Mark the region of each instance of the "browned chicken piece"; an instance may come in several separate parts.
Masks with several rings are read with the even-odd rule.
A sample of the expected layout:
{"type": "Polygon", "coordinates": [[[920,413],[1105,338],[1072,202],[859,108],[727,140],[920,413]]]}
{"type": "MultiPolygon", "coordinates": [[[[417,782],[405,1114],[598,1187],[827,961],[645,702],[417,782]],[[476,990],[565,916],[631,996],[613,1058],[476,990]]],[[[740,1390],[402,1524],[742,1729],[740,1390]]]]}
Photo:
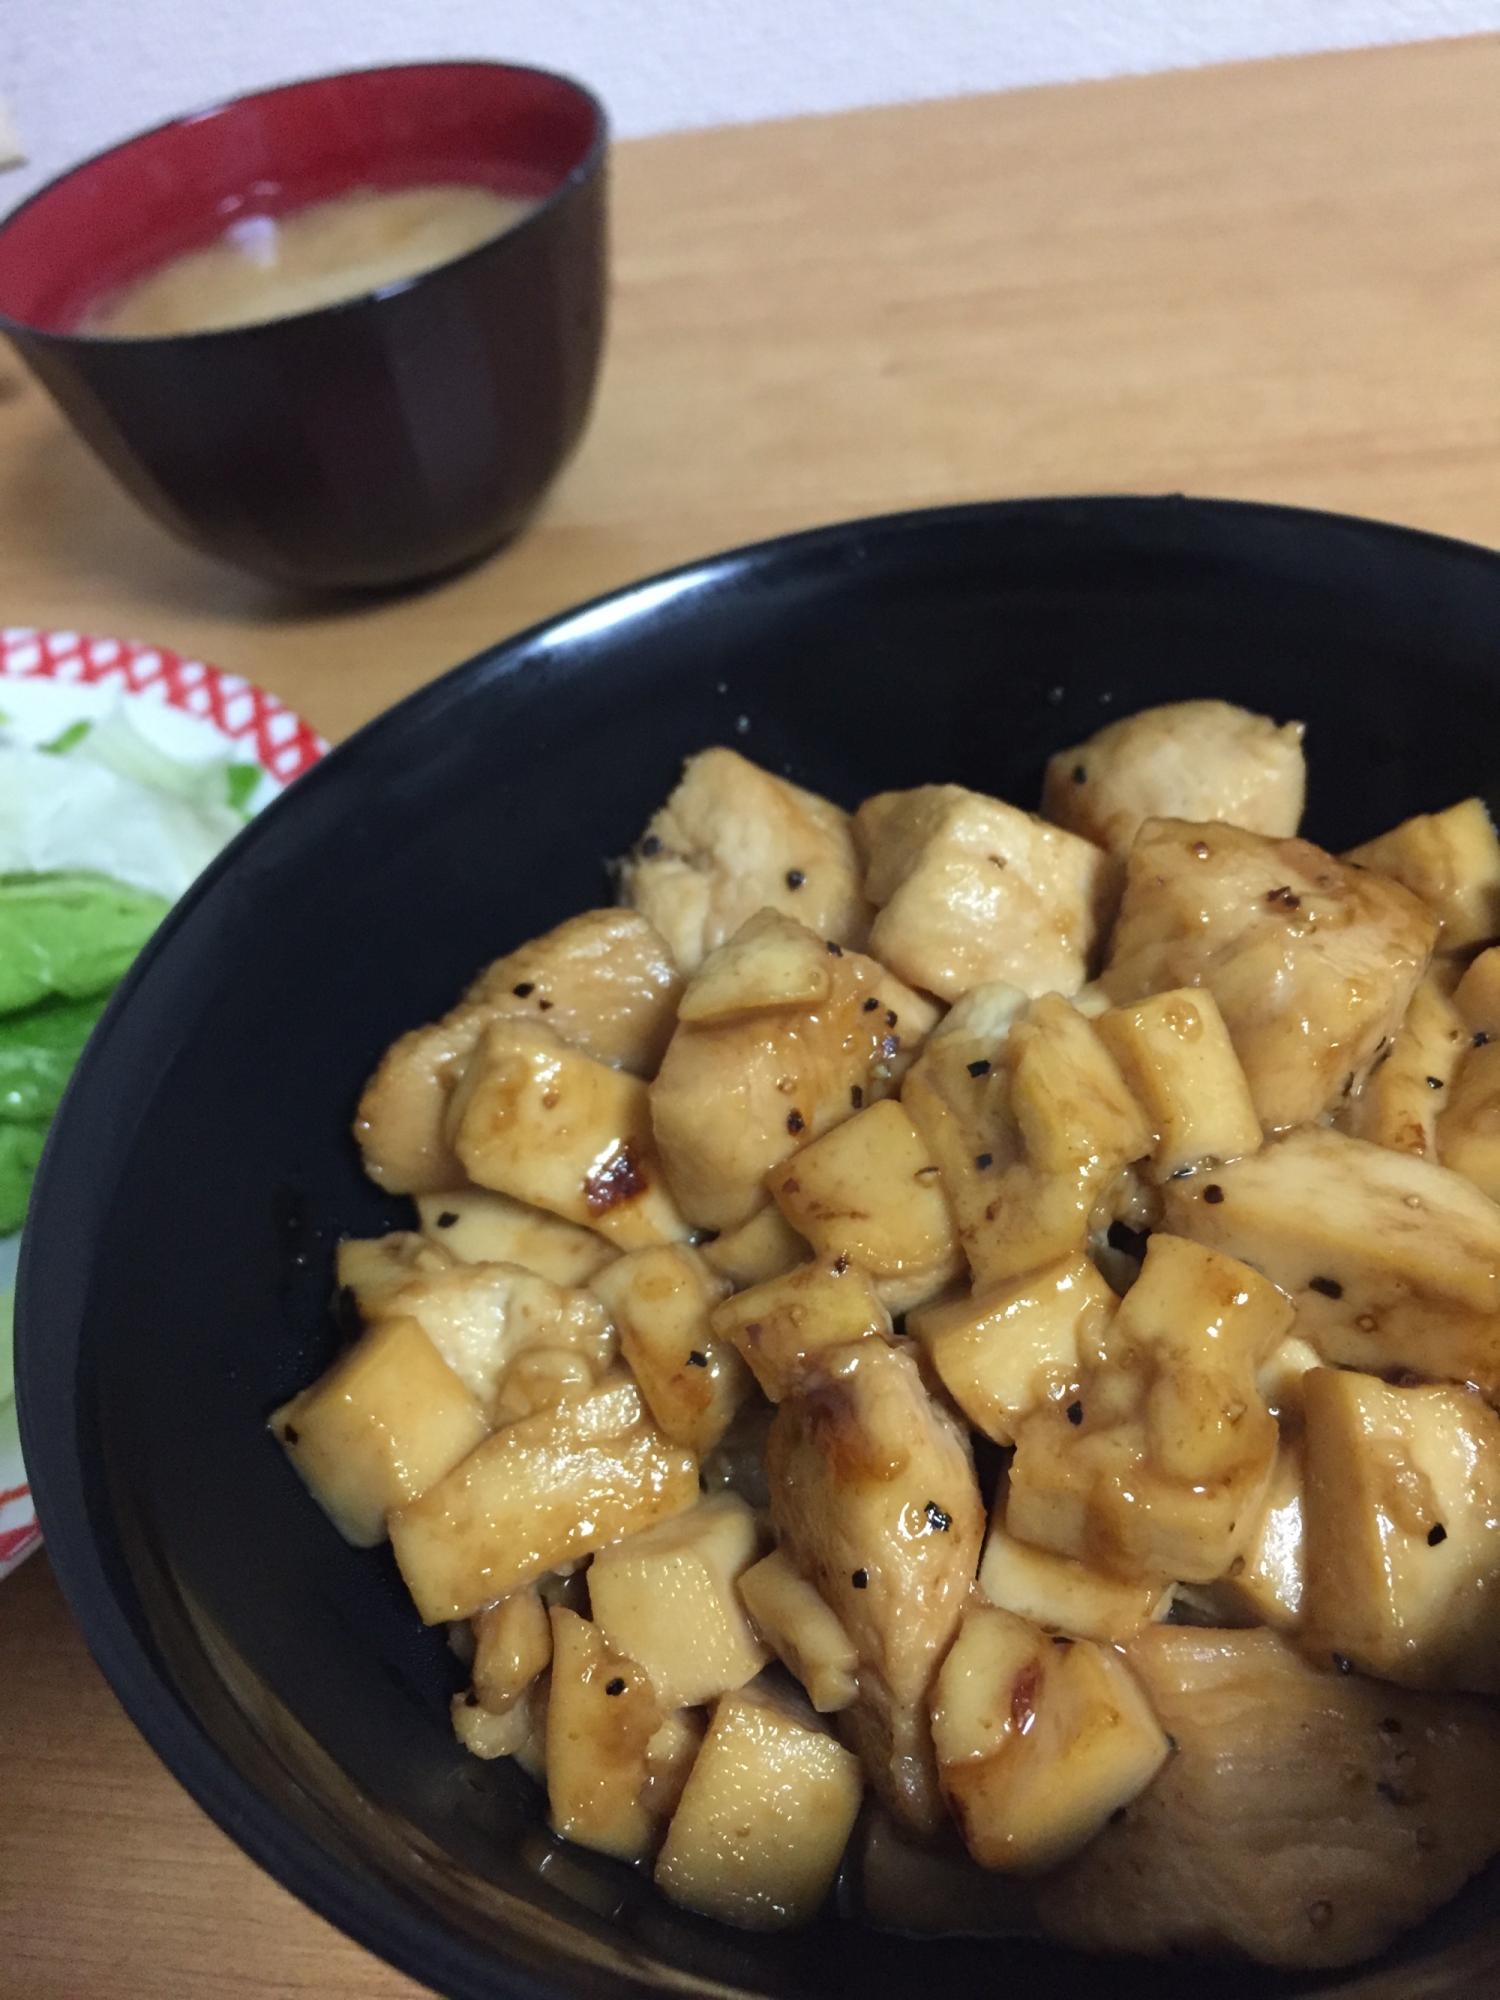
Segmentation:
{"type": "Polygon", "coordinates": [[[961,1229],[970,1230],[981,1218],[993,1191],[976,1177],[975,1161],[982,1153],[994,1158],[1009,1144],[1009,1079],[1002,1056],[1012,1026],[1027,1013],[1031,1002],[1019,989],[1004,982],[975,987],[958,1002],[931,1032],[901,1085],[901,1103],[939,1164],[944,1188],[961,1229]]]}
{"type": "Polygon", "coordinates": [[[1313,1120],[1358,1088],[1381,1047],[1396,1033],[1431,954],[1438,922],[1419,900],[1396,882],[1343,863],[1302,840],[1275,840],[1228,825],[1157,819],[1144,824],[1129,857],[1125,895],[1102,984],[1118,1005],[1177,987],[1205,986],[1219,1004],[1263,1126],[1274,1132],[1313,1120]]]}
{"type": "Polygon", "coordinates": [[[1124,1578],[1166,1577],[1207,1584],[1223,1574],[1247,1546],[1273,1473],[1278,1429],[1256,1388],[1255,1372],[1289,1330],[1294,1316],[1290,1302],[1248,1266],[1173,1236],[1152,1236],[1140,1276],[1083,1360],[1080,1397],[1065,1409],[1050,1403],[1020,1423],[1010,1481],[1006,1526],[1017,1538],[1124,1578]]]}
{"type": "Polygon", "coordinates": [[[895,1099],[885,1099],[856,1113],[768,1176],[769,1191],[788,1220],[819,1256],[846,1257],[862,1267],[874,1280],[883,1301],[894,1314],[908,1311],[941,1294],[964,1273],[965,1266],[937,1165],[908,1114],[895,1099]]]}
{"type": "Polygon", "coordinates": [[[782,1403],[771,1428],[767,1456],[772,1518],[781,1547],[836,1613],[859,1654],[860,1697],[840,1718],[878,1790],[903,1821],[931,1827],[942,1814],[931,1780],[932,1757],[923,1704],[971,1591],[986,1525],[965,1432],[928,1397],[912,1359],[879,1340],[826,1351],[821,1371],[782,1403]]]}
{"type": "Polygon", "coordinates": [[[1438,1155],[1444,1165],[1464,1175],[1492,1199],[1500,1199],[1500,947],[1492,947],[1478,954],[1456,985],[1451,1000],[1465,1032],[1457,1072],[1441,1106],[1436,1131],[1438,1155]]]}
{"type": "Polygon", "coordinates": [[[1450,1086],[1471,1038],[1439,972],[1431,969],[1418,985],[1400,1028],[1380,1055],[1358,1093],[1347,1099],[1337,1114],[1337,1125],[1352,1136],[1434,1161],[1439,1160],[1439,1119],[1450,1103],[1450,1086]]]}
{"type": "Polygon", "coordinates": [[[986,1107],[993,1134],[981,1151],[966,1159],[934,1146],[977,1288],[989,1289],[1084,1249],[1094,1208],[1122,1168],[1151,1151],[1153,1133],[1118,1066],[1091,1023],[1058,994],[1039,997],[1010,1031],[991,1068],[992,1089],[986,1107]]]}
{"type": "Polygon", "coordinates": [[[1290,1134],[1261,1153],[1165,1188],[1166,1229],[1224,1250],[1263,1273],[1296,1303],[1299,1333],[1330,1363],[1376,1372],[1407,1370],[1426,1376],[1474,1383],[1488,1397],[1500,1396],[1500,1209],[1461,1175],[1411,1155],[1317,1128],[1290,1134]]]}
{"type": "Polygon", "coordinates": [[[685,1238],[690,1230],[670,1199],[652,1130],[648,1087],[641,1079],[597,1061],[570,1047],[542,1023],[499,1020],[488,1027],[448,1105],[448,1123],[455,1152],[472,1181],[604,1234],[623,1251],[685,1238]]]}
{"type": "Polygon", "coordinates": [[[763,906],[779,909],[827,939],[853,946],[864,945],[870,916],[863,898],[848,815],[825,799],[766,772],[732,750],[714,747],[687,760],[680,784],[650,822],[621,871],[622,899],[648,918],[666,940],[679,967],[689,975],[763,906]]]}
{"type": "Polygon", "coordinates": [[[392,1193],[431,1194],[463,1185],[464,1171],[444,1134],[449,1100],[484,1030],[496,1019],[539,1020],[571,1046],[600,1061],[645,1077],[653,1074],[673,1027],[683,983],[661,937],[644,918],[627,910],[598,910],[576,916],[490,965],[442,1021],[412,1030],[393,1043],[371,1079],[358,1106],[354,1129],[369,1176],[392,1193]]]}
{"type": "Polygon", "coordinates": [[[1228,822],[1274,838],[1295,835],[1304,806],[1305,776],[1301,723],[1274,724],[1270,719],[1217,700],[1192,700],[1148,709],[1105,726],[1084,743],[1057,753],[1047,765],[1041,810],[1045,817],[1122,857],[1128,854],[1143,821],[1154,818],[1228,822]]]}
{"type": "Polygon", "coordinates": [[[825,998],[764,1006],[704,1021],[682,1020],[668,1047],[650,1096],[653,1122],[669,1182],[683,1212],[695,1226],[736,1231],[770,1201],[763,1182],[773,1167],[862,1107],[896,1093],[907,1068],[940,1012],[870,957],[819,943],[830,974],[825,998]]]}
{"type": "Polygon", "coordinates": [[[640,913],[618,908],[583,912],[490,965],[469,988],[464,1002],[485,1009],[491,1019],[541,1020],[564,1041],[596,1060],[647,1079],[654,1074],[673,1029],[684,983],[661,933],[640,913]]]}
{"type": "Polygon", "coordinates": [[[453,1269],[456,1261],[443,1244],[430,1241],[425,1235],[408,1231],[392,1231],[375,1238],[344,1238],[337,1244],[335,1255],[336,1282],[341,1292],[350,1295],[363,1319],[373,1318],[385,1301],[415,1276],[453,1269]]]}
{"type": "Polygon", "coordinates": [[[695,1458],[666,1442],[649,1420],[638,1387],[624,1370],[607,1376],[587,1393],[500,1428],[423,1491],[421,1500],[401,1507],[387,1521],[398,1563],[422,1619],[429,1624],[472,1617],[488,1605],[563,1566],[697,1504],[700,1492],[695,1458]]]}
{"type": "Polygon", "coordinates": [[[520,1265],[502,1263],[458,1264],[433,1271],[413,1271],[401,1287],[374,1302],[368,1310],[373,1317],[409,1316],[419,1324],[448,1365],[496,1420],[513,1419],[557,1399],[563,1388],[586,1389],[614,1362],[618,1344],[605,1307],[589,1290],[559,1286],[520,1265]],[[500,1396],[511,1370],[527,1355],[541,1370],[529,1384],[514,1384],[521,1403],[500,1396]]]}
{"type": "Polygon", "coordinates": [[[1125,1654],[1177,1748],[1152,1785],[1074,1861],[1037,1887],[1037,1911],[1048,1933],[1085,1950],[1158,1954],[1181,1951],[1235,1955],[1281,1966],[1336,1967],[1364,1959],[1448,1900],[1500,1845],[1500,1713],[1477,1698],[1420,1694],[1309,1666],[1276,1634],[1157,1626],[1132,1639],[1125,1654]]]}
{"type": "Polygon", "coordinates": [[[1344,858],[1402,883],[1423,901],[1442,922],[1438,948],[1444,953],[1464,952],[1500,936],[1500,843],[1484,802],[1474,796],[1438,814],[1414,816],[1380,837],[1350,851],[1344,858]]]}
{"type": "Polygon", "coordinates": [[[1315,1369],[1303,1384],[1306,1457],[1306,1596],[1301,1643],[1312,1657],[1344,1656],[1363,1670],[1410,1687],[1500,1695],[1500,1417],[1470,1389],[1447,1385],[1393,1386],[1352,1370],[1315,1369]]]}
{"type": "Polygon", "coordinates": [[[463,1185],[465,1173],[444,1132],[450,1098],[489,1019],[484,1010],[462,1003],[439,1022],[404,1033],[389,1047],[360,1099],[353,1130],[367,1175],[389,1193],[425,1194],[463,1185]]]}
{"type": "Polygon", "coordinates": [[[977,985],[1004,981],[1030,994],[1076,991],[1085,984],[1108,896],[1107,863],[1097,847],[1001,801],[948,784],[880,794],[865,801],[854,818],[855,836],[865,863],[865,894],[879,908],[870,932],[870,951],[913,985],[952,1002],[977,985]]]}

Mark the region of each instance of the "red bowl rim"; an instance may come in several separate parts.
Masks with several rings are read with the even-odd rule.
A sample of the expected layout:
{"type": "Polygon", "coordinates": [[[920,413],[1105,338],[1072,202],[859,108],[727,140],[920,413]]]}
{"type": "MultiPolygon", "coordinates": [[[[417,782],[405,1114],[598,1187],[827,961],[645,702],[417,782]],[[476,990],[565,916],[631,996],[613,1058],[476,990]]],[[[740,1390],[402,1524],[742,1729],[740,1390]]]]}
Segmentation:
{"type": "Polygon", "coordinates": [[[367,307],[397,293],[403,294],[488,252],[497,242],[532,232],[569,193],[596,173],[611,139],[608,115],[599,95],[570,74],[536,65],[483,57],[458,56],[409,62],[371,64],[312,74],[218,98],[135,131],[69,165],[0,217],[0,247],[12,226],[73,179],[86,174],[103,161],[157,135],[252,104],[350,78],[408,75],[441,70],[497,71],[537,78],[571,91],[593,114],[593,133],[585,152],[527,216],[467,251],[390,285],[293,313],[239,325],[163,335],[110,335],[46,326],[14,317],[0,304],[0,332],[63,347],[154,349],[191,342],[232,340],[266,333],[271,328],[367,307]]]}

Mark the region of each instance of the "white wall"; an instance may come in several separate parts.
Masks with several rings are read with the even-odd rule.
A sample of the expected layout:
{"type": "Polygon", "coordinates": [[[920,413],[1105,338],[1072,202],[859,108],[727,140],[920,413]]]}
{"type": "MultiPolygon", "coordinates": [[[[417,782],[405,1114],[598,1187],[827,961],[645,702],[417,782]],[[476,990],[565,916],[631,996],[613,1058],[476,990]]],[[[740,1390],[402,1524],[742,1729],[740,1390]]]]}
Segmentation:
{"type": "Polygon", "coordinates": [[[458,54],[501,56],[564,69],[591,83],[605,99],[621,135],[1261,56],[1500,29],[1500,0],[4,0],[0,7],[0,87],[31,163],[0,182],[0,206],[6,207],[58,170],[132,131],[218,97],[296,76],[385,61],[458,54]]]}

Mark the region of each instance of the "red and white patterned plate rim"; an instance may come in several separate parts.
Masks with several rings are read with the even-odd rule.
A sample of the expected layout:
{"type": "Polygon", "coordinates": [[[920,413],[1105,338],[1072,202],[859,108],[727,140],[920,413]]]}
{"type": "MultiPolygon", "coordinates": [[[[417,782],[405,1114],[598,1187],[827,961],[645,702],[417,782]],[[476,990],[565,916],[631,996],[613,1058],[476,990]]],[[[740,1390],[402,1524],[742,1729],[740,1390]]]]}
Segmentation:
{"type": "MultiPolygon", "coordinates": [[[[161,647],[69,632],[10,626],[0,629],[0,679],[27,679],[110,688],[175,709],[209,724],[272,777],[278,789],[305,772],[326,753],[327,743],[284,703],[243,678],[161,647]]],[[[24,1471],[6,1455],[0,1466],[0,1578],[5,1576],[39,1545],[41,1539],[24,1471]]]]}
{"type": "Polygon", "coordinates": [[[162,647],[72,633],[12,627],[0,629],[0,677],[46,679],[56,682],[113,687],[124,693],[142,696],[205,721],[242,748],[282,786],[303,773],[327,751],[325,742],[284,703],[246,680],[162,647]]]}

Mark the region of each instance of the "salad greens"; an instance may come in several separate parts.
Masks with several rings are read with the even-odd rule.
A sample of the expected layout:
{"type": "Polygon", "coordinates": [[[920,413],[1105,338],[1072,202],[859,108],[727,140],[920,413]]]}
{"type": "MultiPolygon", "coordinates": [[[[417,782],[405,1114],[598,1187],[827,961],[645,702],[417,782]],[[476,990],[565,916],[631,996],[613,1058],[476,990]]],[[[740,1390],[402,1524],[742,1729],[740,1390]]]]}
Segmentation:
{"type": "Polygon", "coordinates": [[[78,1002],[111,992],[170,905],[165,897],[95,873],[61,872],[0,874],[0,1018],[56,995],[78,1002]]]}
{"type": "Polygon", "coordinates": [[[169,906],[165,897],[90,872],[0,875],[0,1235],[18,1228],[23,1220],[46,1129],[85,1042],[109,996],[169,906]]]}
{"type": "MultiPolygon", "coordinates": [[[[40,728],[19,718],[0,714],[0,1238],[21,1227],[47,1128],[85,1042],[113,990],[174,900],[247,819],[263,775],[258,766],[231,762],[227,753],[194,758],[170,755],[138,727],[126,703],[72,720],[56,714],[40,728]]],[[[0,1365],[0,1394],[10,1378],[0,1365]]]]}

